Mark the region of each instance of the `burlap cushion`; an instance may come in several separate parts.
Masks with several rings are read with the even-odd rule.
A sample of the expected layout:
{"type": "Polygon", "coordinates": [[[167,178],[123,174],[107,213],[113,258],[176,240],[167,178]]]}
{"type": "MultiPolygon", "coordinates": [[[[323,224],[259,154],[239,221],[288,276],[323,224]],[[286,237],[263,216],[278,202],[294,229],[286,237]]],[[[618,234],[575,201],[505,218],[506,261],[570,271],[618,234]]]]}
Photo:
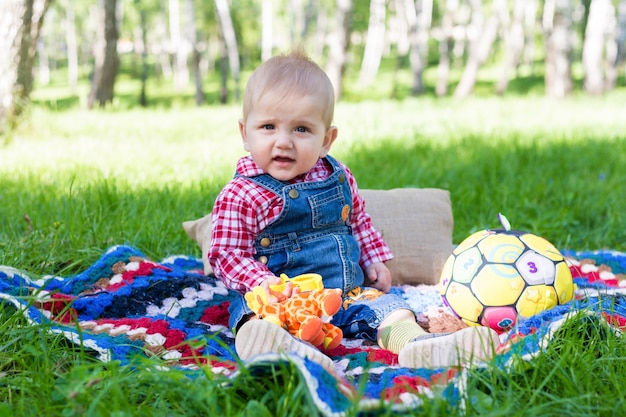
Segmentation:
{"type": "MultiPolygon", "coordinates": [[[[453,218],[449,192],[445,190],[430,188],[421,189],[415,188],[405,188],[389,190],[360,190],[368,212],[374,225],[381,233],[394,254],[394,259],[386,263],[392,274],[394,284],[437,284],[444,262],[453,250],[452,238],[453,226],[453,218]]],[[[183,222],[183,227],[187,234],[198,243],[202,252],[204,271],[208,276],[212,271],[207,258],[211,234],[211,218],[210,214],[196,220],[183,222]]]]}
{"type": "Polygon", "coordinates": [[[365,209],[370,214],[374,227],[380,231],[395,257],[386,264],[391,271],[394,284],[434,284],[438,283],[443,265],[453,249],[452,239],[453,225],[453,217],[449,191],[431,188],[403,188],[388,190],[361,190],[361,195],[365,201],[365,209]]]}

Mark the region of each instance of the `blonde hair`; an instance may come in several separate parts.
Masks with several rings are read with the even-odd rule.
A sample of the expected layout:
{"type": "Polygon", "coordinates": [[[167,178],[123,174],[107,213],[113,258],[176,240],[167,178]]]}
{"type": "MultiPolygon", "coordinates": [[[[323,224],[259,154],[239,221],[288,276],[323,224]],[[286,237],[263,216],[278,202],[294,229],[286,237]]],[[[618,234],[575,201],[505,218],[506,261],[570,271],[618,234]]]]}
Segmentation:
{"type": "Polygon", "coordinates": [[[323,119],[327,129],[332,124],[335,100],[333,86],[326,73],[301,50],[294,51],[272,57],[256,69],[251,76],[245,88],[243,104],[243,117],[245,121],[255,105],[267,91],[271,91],[283,99],[287,99],[296,95],[310,95],[318,97],[325,105],[323,119]]]}

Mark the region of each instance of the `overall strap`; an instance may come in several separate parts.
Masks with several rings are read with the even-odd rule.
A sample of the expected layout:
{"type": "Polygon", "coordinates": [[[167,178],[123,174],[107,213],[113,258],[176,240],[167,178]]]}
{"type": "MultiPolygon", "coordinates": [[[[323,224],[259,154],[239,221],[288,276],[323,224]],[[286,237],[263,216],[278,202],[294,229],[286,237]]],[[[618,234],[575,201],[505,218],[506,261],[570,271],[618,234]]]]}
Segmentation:
{"type": "MultiPolygon", "coordinates": [[[[297,184],[291,184],[287,182],[278,180],[270,175],[268,174],[262,174],[257,176],[251,177],[246,177],[246,178],[271,191],[275,193],[276,195],[281,196],[285,187],[293,186],[297,186],[297,184]]],[[[338,161],[329,155],[322,159],[324,159],[329,162],[332,168],[334,173],[342,169],[338,161]]],[[[236,172],[235,177],[242,176],[236,172]]]]}

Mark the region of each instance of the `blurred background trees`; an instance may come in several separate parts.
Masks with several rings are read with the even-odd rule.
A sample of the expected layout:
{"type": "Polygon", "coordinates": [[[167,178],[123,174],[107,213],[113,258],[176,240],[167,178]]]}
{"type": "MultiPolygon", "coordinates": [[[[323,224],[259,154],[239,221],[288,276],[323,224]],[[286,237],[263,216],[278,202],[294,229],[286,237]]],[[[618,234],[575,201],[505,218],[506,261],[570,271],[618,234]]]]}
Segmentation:
{"type": "Polygon", "coordinates": [[[344,91],[346,73],[360,92],[375,88],[383,72],[391,75],[395,94],[399,97],[400,74],[410,74],[406,95],[467,96],[474,93],[485,65],[498,74],[490,94],[506,94],[514,81],[540,79],[543,95],[565,97],[577,89],[586,94],[603,94],[624,84],[624,60],[626,44],[626,0],[235,0],[1,0],[0,5],[0,132],[9,130],[18,123],[34,88],[52,83],[68,88],[72,96],[89,108],[106,106],[115,101],[117,81],[121,75],[138,82],[137,103],[147,107],[166,83],[179,95],[192,93],[195,104],[238,102],[244,75],[271,55],[300,43],[328,73],[340,99],[344,91]],[[216,87],[208,80],[218,80],[216,87]]]}

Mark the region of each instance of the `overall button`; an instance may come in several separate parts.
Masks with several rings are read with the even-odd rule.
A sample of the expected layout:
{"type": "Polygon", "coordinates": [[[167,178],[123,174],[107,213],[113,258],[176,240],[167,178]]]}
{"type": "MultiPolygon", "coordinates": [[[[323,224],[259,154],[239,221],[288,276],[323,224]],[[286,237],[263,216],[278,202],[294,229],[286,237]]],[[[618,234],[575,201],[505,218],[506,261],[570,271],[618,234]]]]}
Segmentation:
{"type": "Polygon", "coordinates": [[[265,256],[260,256],[258,260],[260,262],[263,264],[267,264],[268,260],[269,259],[265,256]]]}
{"type": "Polygon", "coordinates": [[[298,198],[299,194],[299,192],[295,189],[291,189],[288,194],[292,199],[294,199],[298,198]]]}
{"type": "Polygon", "coordinates": [[[343,206],[341,213],[341,218],[343,222],[347,221],[350,211],[350,206],[347,204],[343,206]]]}
{"type": "Polygon", "coordinates": [[[345,174],[341,173],[343,174],[340,174],[339,179],[340,184],[343,184],[345,181],[345,174]]]}
{"type": "Polygon", "coordinates": [[[264,247],[269,247],[271,243],[270,239],[268,238],[262,238],[260,242],[261,246],[264,247]]]}

